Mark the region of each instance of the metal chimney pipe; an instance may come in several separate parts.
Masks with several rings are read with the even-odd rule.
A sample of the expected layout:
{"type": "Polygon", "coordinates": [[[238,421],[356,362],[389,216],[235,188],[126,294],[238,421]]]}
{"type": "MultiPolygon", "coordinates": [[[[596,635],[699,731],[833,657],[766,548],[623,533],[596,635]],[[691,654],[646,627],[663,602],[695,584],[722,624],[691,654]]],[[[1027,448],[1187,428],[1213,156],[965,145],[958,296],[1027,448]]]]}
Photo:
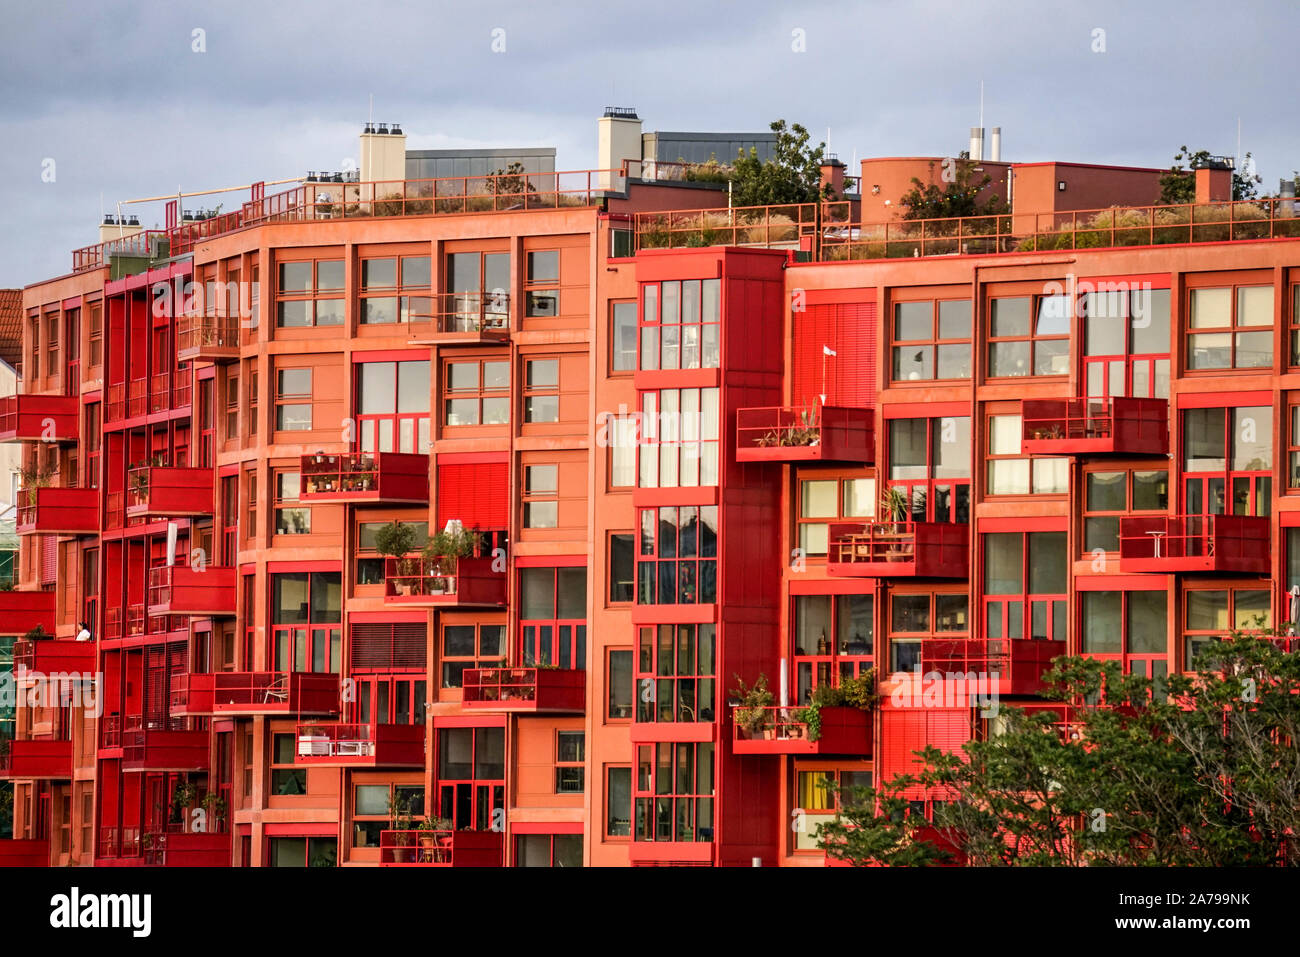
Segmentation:
{"type": "Polygon", "coordinates": [[[984,158],[983,154],[984,130],[982,127],[972,127],[970,130],[970,159],[976,161],[982,161],[984,158]]]}
{"type": "Polygon", "coordinates": [[[999,162],[1001,150],[1001,132],[1000,127],[995,127],[991,129],[990,142],[990,154],[989,159],[993,162],[999,162]]]}
{"type": "Polygon", "coordinates": [[[1281,200],[1279,212],[1286,217],[1294,216],[1295,209],[1296,179],[1281,179],[1279,185],[1279,196],[1281,200]]]}

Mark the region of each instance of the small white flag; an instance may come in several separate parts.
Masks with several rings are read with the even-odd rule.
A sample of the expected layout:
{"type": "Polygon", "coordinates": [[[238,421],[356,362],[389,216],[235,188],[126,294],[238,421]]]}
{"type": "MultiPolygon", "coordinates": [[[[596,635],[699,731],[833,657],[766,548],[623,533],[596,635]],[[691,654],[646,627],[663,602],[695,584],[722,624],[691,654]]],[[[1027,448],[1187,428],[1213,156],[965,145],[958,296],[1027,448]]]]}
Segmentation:
{"type": "Polygon", "coordinates": [[[823,345],[823,351],[824,355],[833,357],[837,356],[837,352],[829,347],[828,345],[823,345]]]}

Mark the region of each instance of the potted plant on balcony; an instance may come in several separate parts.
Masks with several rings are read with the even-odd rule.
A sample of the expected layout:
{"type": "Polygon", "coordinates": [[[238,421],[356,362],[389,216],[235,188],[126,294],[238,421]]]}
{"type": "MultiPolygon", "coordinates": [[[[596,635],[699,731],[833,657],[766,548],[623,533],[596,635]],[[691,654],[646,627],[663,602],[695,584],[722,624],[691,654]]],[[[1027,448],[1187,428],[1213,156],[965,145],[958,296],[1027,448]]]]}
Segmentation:
{"type": "Polygon", "coordinates": [[[207,792],[199,802],[207,816],[206,826],[209,832],[215,832],[221,830],[219,826],[224,820],[227,808],[227,804],[224,798],[216,792],[207,792]]]}
{"type": "MultiPolygon", "coordinates": [[[[874,669],[866,669],[857,678],[841,678],[838,685],[820,684],[815,688],[807,706],[795,711],[795,719],[805,725],[807,739],[812,742],[818,741],[822,735],[821,710],[828,707],[852,707],[868,713],[876,706],[877,696],[874,669]]],[[[793,737],[803,737],[803,729],[800,733],[789,735],[793,737]]]]}
{"type": "Polygon", "coordinates": [[[394,844],[392,851],[393,863],[407,863],[412,860],[413,841],[410,799],[390,794],[388,801],[388,811],[390,818],[390,828],[393,832],[394,844]]]}
{"type": "Polygon", "coordinates": [[[34,465],[30,467],[24,467],[19,470],[21,488],[26,491],[27,505],[34,507],[37,503],[37,489],[50,486],[58,473],[57,466],[50,465],[43,468],[38,465],[34,465]]]}
{"type": "Polygon", "coordinates": [[[445,594],[452,590],[451,578],[455,575],[459,559],[472,556],[478,546],[479,534],[462,527],[459,522],[449,522],[448,527],[435,533],[422,550],[426,574],[431,576],[430,582],[431,594],[445,594]]]}
{"type": "Polygon", "coordinates": [[[395,560],[397,576],[393,583],[394,593],[403,596],[411,594],[411,577],[415,572],[410,566],[415,564],[417,560],[408,557],[415,545],[417,532],[414,525],[394,520],[381,528],[375,535],[375,549],[381,555],[395,560]]]}
{"type": "Polygon", "coordinates": [[[736,702],[734,716],[737,726],[741,728],[747,739],[754,739],[760,736],[770,737],[774,729],[768,726],[769,714],[768,710],[774,702],[774,696],[768,686],[768,680],[765,673],[760,673],[752,685],[747,685],[738,674],[734,676],[737,684],[730,694],[736,702]]]}
{"type": "Polygon", "coordinates": [[[908,505],[907,495],[902,488],[891,486],[882,491],[880,505],[882,525],[881,531],[887,535],[896,537],[889,544],[886,554],[886,561],[901,561],[905,557],[906,549],[899,538],[905,533],[905,523],[908,505]]]}
{"type": "Polygon", "coordinates": [[[439,832],[453,831],[453,825],[451,821],[445,818],[437,817],[426,817],[420,821],[416,827],[420,848],[419,863],[446,863],[442,858],[443,849],[439,843],[439,832]]]}

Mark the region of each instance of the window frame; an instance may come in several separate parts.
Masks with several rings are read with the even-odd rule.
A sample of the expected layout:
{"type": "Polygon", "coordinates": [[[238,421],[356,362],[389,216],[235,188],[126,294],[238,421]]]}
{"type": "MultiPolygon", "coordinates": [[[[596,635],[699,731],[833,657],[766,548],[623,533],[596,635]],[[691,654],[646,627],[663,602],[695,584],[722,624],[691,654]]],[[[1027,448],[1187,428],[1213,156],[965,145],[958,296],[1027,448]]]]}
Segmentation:
{"type": "Polygon", "coordinates": [[[1219,374],[1244,371],[1249,372],[1271,371],[1275,364],[1274,336],[1277,304],[1275,287],[1272,282],[1256,282],[1244,281],[1190,286],[1187,291],[1184,327],[1182,331],[1185,345],[1183,355],[1184,375],[1195,375],[1199,373],[1219,374]],[[1207,293],[1228,289],[1229,308],[1228,325],[1196,325],[1195,305],[1198,293],[1207,293]],[[1193,347],[1196,336],[1227,336],[1228,365],[1193,365],[1193,347]],[[1241,321],[1243,290],[1268,289],[1270,302],[1268,324],[1248,324],[1241,321]],[[1241,337],[1250,334],[1266,335],[1268,343],[1268,363],[1242,365],[1237,362],[1241,337]]]}
{"type": "Polygon", "coordinates": [[[889,372],[891,385],[907,385],[915,383],[968,381],[972,375],[974,313],[973,302],[969,297],[936,295],[892,300],[889,333],[889,372]],[[900,307],[914,306],[921,303],[929,305],[929,335],[916,339],[899,339],[900,307]],[[942,336],[940,312],[944,303],[966,303],[970,310],[965,337],[947,338],[942,336]],[[915,350],[929,350],[929,375],[912,378],[899,375],[898,357],[900,349],[915,350]],[[966,346],[966,371],[963,376],[939,376],[939,352],[945,347],[949,348],[966,346]]]}
{"type": "MultiPolygon", "coordinates": [[[[987,312],[985,366],[985,379],[1003,381],[1030,378],[1066,378],[1069,374],[1072,357],[1070,348],[1071,332],[1075,316],[1075,303],[1065,294],[1015,293],[986,296],[987,312]],[[997,302],[1029,299],[1029,327],[1027,333],[995,336],[993,330],[997,302]],[[994,374],[994,358],[997,346],[1025,343],[1028,353],[1026,372],[1022,374],[994,374]],[[1065,317],[1066,328],[1064,333],[1041,333],[1037,331],[1039,324],[1047,318],[1043,314],[1044,303],[1049,300],[1056,300],[1066,305],[1069,314],[1065,317]],[[1062,371],[1037,373],[1039,361],[1039,344],[1064,343],[1064,367],[1062,371]]],[[[1053,353],[1047,352],[1048,358],[1053,358],[1053,353]]]]}

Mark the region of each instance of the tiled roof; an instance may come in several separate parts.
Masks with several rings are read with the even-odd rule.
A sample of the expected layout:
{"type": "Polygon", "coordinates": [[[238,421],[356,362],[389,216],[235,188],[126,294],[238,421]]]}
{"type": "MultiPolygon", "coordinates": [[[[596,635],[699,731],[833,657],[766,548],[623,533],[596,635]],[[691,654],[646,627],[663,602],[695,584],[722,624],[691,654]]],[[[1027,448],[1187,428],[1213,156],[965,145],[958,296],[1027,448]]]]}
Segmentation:
{"type": "Polygon", "coordinates": [[[17,369],[21,357],[22,345],[22,291],[18,289],[0,289],[0,357],[17,369]]]}

